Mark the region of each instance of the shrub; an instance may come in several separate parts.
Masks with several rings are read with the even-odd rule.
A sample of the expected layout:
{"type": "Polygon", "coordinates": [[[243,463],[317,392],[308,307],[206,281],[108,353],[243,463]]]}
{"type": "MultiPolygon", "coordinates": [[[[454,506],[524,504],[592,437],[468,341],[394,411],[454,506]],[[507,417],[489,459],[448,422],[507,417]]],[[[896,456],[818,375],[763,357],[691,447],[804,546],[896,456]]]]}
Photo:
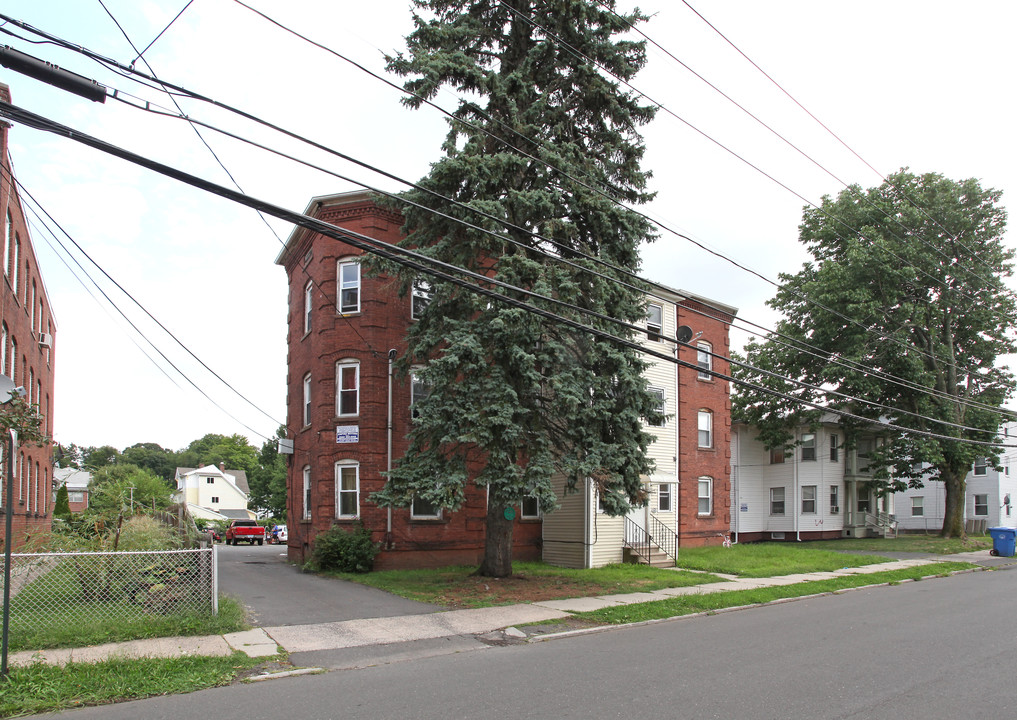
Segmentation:
{"type": "Polygon", "coordinates": [[[370,531],[361,526],[349,531],[339,526],[333,526],[327,531],[316,536],[311,565],[318,570],[363,573],[369,572],[372,568],[374,559],[378,551],[378,546],[372,542],[370,531]]]}
{"type": "Polygon", "coordinates": [[[69,494],[66,485],[61,485],[57,492],[56,500],[53,512],[54,517],[61,518],[68,517],[71,515],[71,511],[69,507],[69,494]]]}

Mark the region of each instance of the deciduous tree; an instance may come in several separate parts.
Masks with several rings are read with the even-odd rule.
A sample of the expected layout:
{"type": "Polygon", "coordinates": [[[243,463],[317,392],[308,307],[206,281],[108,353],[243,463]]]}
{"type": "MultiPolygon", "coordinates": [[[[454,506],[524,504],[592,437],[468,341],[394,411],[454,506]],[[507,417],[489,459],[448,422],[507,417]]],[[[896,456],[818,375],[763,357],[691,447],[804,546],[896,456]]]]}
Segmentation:
{"type": "MultiPolygon", "coordinates": [[[[736,375],[792,394],[795,398],[828,403],[874,421],[887,421],[920,433],[888,432],[889,441],[871,460],[883,492],[921,486],[923,473],[945,484],[946,499],[943,537],[963,536],[965,478],[976,456],[998,463],[998,449],[973,443],[997,440],[1002,405],[1014,391],[1014,375],[998,361],[1014,350],[1015,300],[1002,281],[1011,275],[1014,251],[1003,244],[1006,216],[998,191],[982,188],[977,180],[953,181],[933,172],[917,176],[904,169],[889,177],[882,186],[865,191],[856,185],[804,213],[799,236],[813,258],[796,274],[781,274],[782,288],[770,304],[784,315],[775,337],[747,346],[747,363],[824,388],[820,390],[792,389],[757,371],[742,369],[736,375]],[[873,404],[831,395],[830,389],[873,404]]],[[[761,436],[770,448],[788,443],[792,427],[817,420],[817,414],[799,403],[739,389],[734,405],[736,415],[761,427],[761,436]]]]}

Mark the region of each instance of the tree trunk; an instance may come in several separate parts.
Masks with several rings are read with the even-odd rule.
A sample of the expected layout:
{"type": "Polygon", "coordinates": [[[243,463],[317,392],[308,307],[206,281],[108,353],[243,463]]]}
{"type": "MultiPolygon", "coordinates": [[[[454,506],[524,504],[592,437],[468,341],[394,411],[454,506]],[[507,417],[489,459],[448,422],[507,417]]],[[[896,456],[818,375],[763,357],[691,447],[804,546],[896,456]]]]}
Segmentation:
{"type": "Polygon", "coordinates": [[[512,543],[513,521],[505,517],[506,507],[495,503],[489,503],[487,512],[486,521],[485,551],[483,561],[475,574],[488,577],[509,577],[512,573],[512,543]]]}
{"type": "Polygon", "coordinates": [[[952,470],[942,469],[940,477],[944,484],[945,492],[945,506],[943,524],[940,536],[946,538],[955,537],[963,538],[965,534],[964,511],[965,491],[966,487],[965,476],[952,470]]]}

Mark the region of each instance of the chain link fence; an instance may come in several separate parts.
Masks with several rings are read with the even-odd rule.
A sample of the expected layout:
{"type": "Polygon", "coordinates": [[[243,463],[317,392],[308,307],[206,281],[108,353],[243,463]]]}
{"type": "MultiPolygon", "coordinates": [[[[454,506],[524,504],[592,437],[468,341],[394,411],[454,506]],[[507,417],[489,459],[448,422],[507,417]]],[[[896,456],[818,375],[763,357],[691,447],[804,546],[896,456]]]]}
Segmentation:
{"type": "Polygon", "coordinates": [[[102,623],[142,624],[166,616],[211,615],[217,614],[217,573],[215,547],[201,549],[165,551],[42,553],[12,554],[10,619],[12,632],[27,633],[56,627],[79,628],[102,623]]]}

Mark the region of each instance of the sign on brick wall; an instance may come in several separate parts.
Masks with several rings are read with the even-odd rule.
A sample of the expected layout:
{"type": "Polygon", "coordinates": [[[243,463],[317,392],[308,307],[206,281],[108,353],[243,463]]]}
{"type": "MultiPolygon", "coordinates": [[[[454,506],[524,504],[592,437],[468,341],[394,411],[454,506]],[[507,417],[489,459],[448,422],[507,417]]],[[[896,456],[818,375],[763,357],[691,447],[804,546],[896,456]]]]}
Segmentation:
{"type": "Polygon", "coordinates": [[[352,425],[350,426],[336,426],[336,443],[359,443],[359,425],[352,425]]]}

